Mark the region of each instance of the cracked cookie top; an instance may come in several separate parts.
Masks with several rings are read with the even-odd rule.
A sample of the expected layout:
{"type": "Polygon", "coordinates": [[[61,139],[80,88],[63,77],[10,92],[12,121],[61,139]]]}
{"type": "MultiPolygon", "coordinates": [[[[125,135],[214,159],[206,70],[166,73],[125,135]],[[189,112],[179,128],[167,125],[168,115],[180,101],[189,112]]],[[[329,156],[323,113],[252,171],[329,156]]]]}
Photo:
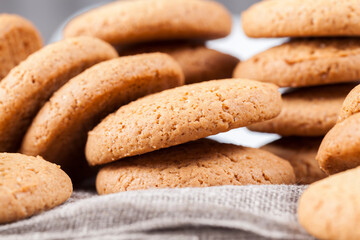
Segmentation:
{"type": "Polygon", "coordinates": [[[298,87],[320,85],[345,82],[358,81],[360,78],[360,39],[354,38],[318,38],[314,39],[295,39],[281,45],[269,49],[252,57],[246,61],[239,63],[234,72],[234,76],[240,78],[246,78],[273,83],[281,87],[298,87]]]}
{"type": "Polygon", "coordinates": [[[221,38],[230,34],[232,22],[231,15],[222,5],[214,1],[194,0],[132,0],[130,1],[116,1],[85,13],[71,20],[64,30],[64,37],[85,36],[90,36],[99,38],[112,44],[129,44],[162,40],[197,39],[203,40],[221,38]]]}
{"type": "Polygon", "coordinates": [[[241,127],[273,118],[280,113],[281,105],[281,97],[276,85],[243,79],[227,79],[225,80],[217,80],[182,86],[144,97],[122,107],[116,112],[110,115],[89,133],[86,148],[86,158],[91,165],[104,164],[124,157],[137,155],[199,139],[235,128],[241,127]]]}
{"type": "Polygon", "coordinates": [[[245,34],[251,37],[288,37],[329,36],[360,36],[360,30],[359,20],[360,10],[360,0],[354,0],[272,0],[270,1],[262,1],[252,6],[242,14],[242,24],[245,34]]]}

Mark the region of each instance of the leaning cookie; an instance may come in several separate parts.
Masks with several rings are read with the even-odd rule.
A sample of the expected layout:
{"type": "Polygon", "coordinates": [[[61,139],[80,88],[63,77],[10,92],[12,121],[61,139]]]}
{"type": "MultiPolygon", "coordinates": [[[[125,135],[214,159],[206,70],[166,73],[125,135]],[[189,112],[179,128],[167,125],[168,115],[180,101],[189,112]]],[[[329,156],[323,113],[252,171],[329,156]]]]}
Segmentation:
{"type": "Polygon", "coordinates": [[[22,143],[21,152],[28,155],[41,155],[49,161],[59,164],[67,173],[80,172],[77,168],[80,161],[85,159],[84,150],[88,131],[92,129],[103,118],[116,110],[121,106],[146,95],[185,84],[182,70],[176,61],[166,54],[160,53],[152,53],[118,58],[100,63],[88,69],[68,82],[54,94],[39,112],[28,130],[22,143]]]}
{"type": "Polygon", "coordinates": [[[32,53],[36,51],[41,48],[43,44],[42,39],[38,31],[31,22],[21,17],[16,15],[6,14],[0,14],[0,80],[6,76],[12,68],[19,64],[23,60],[32,53]]]}
{"type": "Polygon", "coordinates": [[[132,190],[139,190],[156,188],[211,187],[209,186],[232,185],[267,184],[293,184],[295,180],[294,172],[290,164],[286,161],[272,154],[262,150],[227,144],[218,143],[210,140],[200,140],[177,146],[130,158],[113,163],[106,166],[99,171],[96,182],[96,187],[99,194],[106,194],[132,190]]]}
{"type": "Polygon", "coordinates": [[[235,77],[252,79],[276,84],[281,87],[297,87],[356,81],[360,80],[360,39],[352,38],[321,38],[319,39],[296,39],[258,54],[246,61],[239,63],[234,72],[235,77]]]}
{"type": "Polygon", "coordinates": [[[294,0],[290,1],[286,0],[272,0],[270,1],[265,1],[255,4],[242,14],[242,24],[245,34],[251,37],[289,37],[330,36],[360,36],[359,16],[360,8],[360,0],[294,0]]]}
{"type": "Polygon", "coordinates": [[[213,39],[227,36],[231,30],[231,15],[222,5],[214,1],[196,0],[189,0],[185,1],[181,0],[134,0],[130,1],[117,1],[90,11],[81,15],[70,21],[64,30],[64,37],[85,36],[91,36],[99,38],[112,44],[127,44],[163,40],[186,39],[213,39]]]}
{"type": "Polygon", "coordinates": [[[248,127],[250,130],[271,133],[276,133],[283,136],[323,136],[336,124],[341,107],[342,104],[347,95],[357,84],[349,84],[333,85],[295,89],[283,94],[283,105],[282,110],[279,116],[270,120],[252,125],[248,127]]]}
{"type": "Polygon", "coordinates": [[[360,113],[357,113],[337,124],[330,130],[324,138],[321,144],[317,155],[317,159],[322,170],[328,174],[332,174],[340,172],[355,167],[360,166],[360,147],[360,134],[359,136],[360,128],[360,113]]]}
{"type": "Polygon", "coordinates": [[[235,128],[246,126],[253,123],[270,119],[278,115],[281,109],[281,97],[276,85],[241,79],[228,79],[211,81],[187,85],[144,97],[120,108],[117,112],[108,116],[89,133],[86,148],[86,157],[91,166],[111,162],[121,158],[145,153],[195,140],[235,128]]]}
{"type": "Polygon", "coordinates": [[[79,37],[65,40],[49,45],[31,55],[24,61],[12,70],[0,83],[0,152],[9,152],[18,150],[22,138],[33,117],[52,94],[55,91],[70,79],[89,67],[99,62],[113,58],[117,56],[115,49],[110,45],[98,39],[87,37],[79,37]]]}
{"type": "Polygon", "coordinates": [[[338,122],[340,122],[353,115],[360,112],[360,85],[358,85],[349,93],[344,101],[339,115],[338,122]]]}
{"type": "Polygon", "coordinates": [[[39,157],[33,157],[12,153],[0,153],[0,224],[7,223],[26,218],[45,210],[53,208],[65,202],[72,195],[72,184],[70,178],[57,165],[50,163],[39,157]]]}
{"type": "Polygon", "coordinates": [[[189,42],[158,42],[158,43],[135,45],[124,48],[118,48],[119,55],[131,55],[140,53],[159,52],[163,52],[172,56],[181,66],[185,76],[185,82],[188,84],[211,80],[231,78],[234,70],[239,61],[236,57],[208,48],[203,43],[189,42]]]}
{"type": "Polygon", "coordinates": [[[320,168],[316,159],[316,155],[318,151],[322,138],[308,138],[290,137],[282,138],[278,140],[261,147],[261,149],[268,151],[286,160],[288,160],[294,169],[297,184],[310,184],[314,182],[322,179],[327,176],[320,168]]]}
{"type": "Polygon", "coordinates": [[[313,184],[304,192],[299,201],[298,214],[299,221],[304,228],[312,235],[319,239],[339,240],[360,239],[360,233],[359,222],[360,210],[359,206],[360,198],[360,166],[358,168],[346,171],[329,177],[313,184]]]}

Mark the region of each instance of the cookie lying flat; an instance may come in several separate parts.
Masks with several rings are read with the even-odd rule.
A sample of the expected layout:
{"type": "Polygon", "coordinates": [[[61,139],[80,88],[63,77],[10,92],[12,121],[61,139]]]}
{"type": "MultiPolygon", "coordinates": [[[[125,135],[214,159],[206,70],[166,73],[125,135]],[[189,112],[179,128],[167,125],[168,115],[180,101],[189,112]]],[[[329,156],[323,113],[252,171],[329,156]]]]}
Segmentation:
{"type": "Polygon", "coordinates": [[[340,122],[353,115],[360,112],[360,85],[358,85],[349,93],[343,103],[339,116],[338,122],[340,122]]]}
{"type": "Polygon", "coordinates": [[[320,145],[322,138],[301,138],[290,137],[286,138],[283,138],[273,142],[261,147],[261,149],[268,151],[286,160],[288,160],[294,169],[297,184],[310,184],[323,178],[327,176],[320,168],[316,159],[316,155],[320,145]]]}
{"type": "Polygon", "coordinates": [[[81,36],[83,35],[96,37],[113,44],[126,44],[162,40],[185,39],[213,39],[227,36],[231,30],[231,15],[224,7],[214,1],[192,0],[132,0],[130,1],[118,1],[90,11],[73,19],[65,28],[63,36],[68,37],[81,36]]]}
{"type": "Polygon", "coordinates": [[[163,52],[170,55],[179,63],[183,70],[185,77],[185,82],[188,84],[211,80],[231,78],[235,67],[239,61],[236,57],[205,47],[203,43],[170,42],[172,43],[160,42],[159,43],[136,45],[123,49],[119,49],[119,55],[130,55],[139,53],[158,52],[163,52]]]}
{"type": "Polygon", "coordinates": [[[360,80],[360,39],[352,38],[322,38],[318,39],[299,39],[288,42],[258,54],[246,61],[239,63],[234,72],[234,76],[241,78],[248,78],[261,81],[274,83],[281,87],[295,87],[319,85],[333,83],[356,81],[360,80]]]}
{"type": "Polygon", "coordinates": [[[298,215],[301,225],[311,234],[320,239],[339,240],[360,239],[360,230],[359,226],[360,210],[359,206],[360,198],[360,167],[355,169],[340,173],[329,177],[313,184],[304,192],[299,202],[298,215]]]}
{"type": "Polygon", "coordinates": [[[293,184],[295,180],[294,172],[290,164],[286,161],[272,154],[262,150],[227,144],[218,143],[210,140],[201,140],[185,144],[126,159],[126,160],[116,162],[106,166],[99,171],[96,182],[97,190],[99,194],[106,194],[124,191],[157,188],[211,187],[209,186],[230,185],[269,184],[293,184]]]}
{"type": "Polygon", "coordinates": [[[242,14],[242,24],[245,34],[251,37],[297,37],[320,36],[360,36],[360,27],[357,23],[360,19],[360,0],[294,0],[290,1],[286,0],[272,0],[270,1],[265,1],[255,4],[242,14]]]}
{"type": "Polygon", "coordinates": [[[21,152],[28,155],[40,155],[50,161],[61,165],[64,170],[75,170],[78,161],[84,158],[84,150],[87,134],[101,119],[121,106],[148,94],[179,86],[184,84],[184,79],[182,71],[176,61],[166,54],[160,53],[152,53],[118,58],[97,64],[72,79],[56,92],[40,111],[29,128],[22,144],[21,152]]]}
{"type": "Polygon", "coordinates": [[[79,37],[65,40],[49,45],[28,57],[28,58],[12,70],[0,83],[0,152],[7,152],[16,151],[27,128],[38,111],[51,95],[55,91],[70,79],[89,67],[99,62],[113,58],[117,56],[116,51],[108,44],[98,39],[87,37],[79,37]]]}
{"type": "Polygon", "coordinates": [[[341,85],[330,85],[319,87],[313,87],[296,89],[287,93],[283,94],[283,105],[282,110],[279,116],[273,119],[261,123],[257,123],[248,127],[250,130],[262,132],[275,133],[284,136],[323,136],[336,124],[341,106],[347,95],[356,84],[343,84],[341,85]]]}
{"type": "Polygon", "coordinates": [[[229,79],[225,80],[218,80],[188,85],[168,90],[142,98],[122,107],[116,112],[105,119],[89,133],[86,149],[86,158],[91,165],[104,164],[124,157],[137,155],[195,140],[232,129],[245,126],[255,122],[271,119],[279,114],[281,107],[281,98],[276,86],[272,84],[267,84],[250,80],[238,79],[229,79]]]}
{"type": "Polygon", "coordinates": [[[319,163],[320,168],[328,174],[332,174],[336,173],[352,168],[360,166],[360,147],[360,137],[359,133],[360,129],[360,113],[358,113],[353,115],[341,122],[336,124],[327,134],[324,138],[320,146],[317,157],[316,157],[319,163]]]}
{"type": "Polygon", "coordinates": [[[23,60],[32,53],[36,51],[42,47],[42,40],[40,35],[37,29],[27,20],[23,18],[16,15],[4,14],[0,14],[0,80],[6,76],[12,68],[19,64],[23,60]]]}
{"type": "Polygon", "coordinates": [[[0,153],[0,224],[11,222],[29,217],[40,212],[54,207],[66,201],[72,195],[72,184],[70,178],[56,165],[48,162],[39,157],[32,157],[19,154],[0,153]]]}

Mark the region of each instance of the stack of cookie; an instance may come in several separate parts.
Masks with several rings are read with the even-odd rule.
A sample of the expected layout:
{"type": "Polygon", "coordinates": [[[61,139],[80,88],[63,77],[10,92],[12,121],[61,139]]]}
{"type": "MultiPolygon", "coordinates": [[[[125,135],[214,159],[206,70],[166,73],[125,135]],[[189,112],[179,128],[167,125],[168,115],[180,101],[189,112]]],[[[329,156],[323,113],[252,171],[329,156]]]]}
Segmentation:
{"type": "Polygon", "coordinates": [[[4,56],[13,61],[11,70],[0,82],[0,152],[19,152],[24,154],[0,153],[0,207],[0,223],[8,222],[27,217],[60,204],[70,197],[72,190],[72,183],[69,177],[53,163],[59,164],[74,181],[91,173],[86,160],[91,165],[104,165],[97,176],[97,189],[100,194],[131,190],[152,188],[258,184],[293,184],[295,180],[294,170],[288,162],[266,151],[219,143],[201,138],[274,118],[281,112],[281,96],[274,84],[242,79],[207,80],[224,76],[224,68],[229,73],[238,61],[231,57],[205,48],[198,43],[188,42],[170,47],[173,43],[167,43],[170,55],[165,53],[149,53],[120,57],[112,44],[133,44],[162,40],[203,40],[224,37],[230,32],[231,17],[221,5],[211,1],[197,0],[147,0],[117,2],[81,16],[69,24],[65,31],[69,35],[93,35],[71,37],[39,49],[41,44],[40,37],[30,23],[25,22],[7,35],[1,40],[7,51],[15,52],[19,50],[19,56],[4,56]],[[194,53],[200,59],[193,59],[188,56],[194,53]],[[185,82],[191,83],[199,81],[203,82],[184,86],[185,82]],[[224,64],[219,68],[212,66],[224,64]],[[12,42],[18,36],[20,40],[12,42]]]}
{"type": "Polygon", "coordinates": [[[96,187],[100,194],[131,190],[171,187],[202,187],[229,184],[235,185],[254,184],[289,184],[294,183],[295,179],[292,167],[288,162],[262,150],[246,148],[238,146],[218,143],[207,140],[192,141],[235,128],[246,126],[252,123],[270,119],[278,115],[281,107],[281,100],[276,85],[241,79],[228,79],[211,81],[183,86],[147,96],[122,107],[106,118],[89,133],[86,148],[86,155],[88,162],[92,165],[104,164],[114,162],[102,168],[97,177],[96,187]]]}
{"type": "Polygon", "coordinates": [[[273,83],[281,87],[289,87],[283,95],[283,106],[281,114],[272,120],[250,126],[249,130],[271,133],[276,133],[284,137],[279,141],[272,143],[264,148],[290,160],[295,168],[298,183],[309,184],[326,176],[320,169],[315,159],[318,149],[324,135],[336,124],[341,106],[348,93],[356,86],[360,76],[360,40],[354,37],[360,34],[360,27],[354,19],[356,15],[352,8],[354,1],[328,1],[296,0],[292,1],[280,0],[258,2],[242,14],[242,21],[244,32],[251,37],[293,37],[288,42],[265,51],[254,56],[248,60],[238,64],[234,72],[234,77],[255,79],[260,81],[273,83]],[[352,38],[344,38],[340,36],[355,36],[352,38]],[[257,16],[262,16],[261,21],[257,16]]]}
{"type": "MultiPolygon", "coordinates": [[[[108,193],[127,190],[162,187],[211,186],[229,183],[237,184],[264,183],[293,183],[293,172],[291,166],[282,160],[260,150],[249,149],[202,140],[172,148],[168,147],[182,144],[235,128],[270,119],[278,115],[280,108],[280,100],[275,86],[245,80],[228,80],[206,81],[230,77],[238,59],[204,47],[204,41],[227,36],[231,30],[231,15],[223,6],[213,1],[195,0],[177,0],[173,1],[161,0],[138,0],[136,1],[118,1],[93,10],[77,17],[69,22],[64,31],[64,37],[90,36],[99,38],[113,45],[121,55],[127,55],[152,52],[164,52],[175,58],[184,74],[185,83],[205,82],[188,87],[180,87],[142,98],[122,107],[104,120],[89,134],[86,150],[86,156],[90,165],[100,165],[120,160],[116,163],[109,165],[101,170],[98,176],[97,187],[99,193],[108,193]],[[241,172],[231,171],[223,175],[228,163],[230,168],[237,168],[242,164],[249,164],[241,172]],[[276,171],[269,170],[261,166],[268,162],[278,166],[276,171]],[[191,170],[197,176],[177,177],[191,170]],[[263,159],[251,160],[258,154],[265,154],[263,159]],[[219,156],[235,155],[220,162],[219,156]],[[209,171],[220,177],[209,177],[209,171]],[[177,152],[182,152],[180,162],[177,152]],[[273,98],[272,107],[267,103],[273,98]],[[142,156],[119,160],[136,155],[142,156]],[[151,153],[162,148],[169,148],[151,153]],[[252,170],[255,163],[257,170],[252,170]],[[195,160],[193,154],[198,156],[195,160]],[[163,177],[159,178],[161,172],[163,177]]],[[[132,95],[141,96],[134,93],[134,88],[140,87],[141,83],[150,85],[162,82],[158,79],[152,82],[151,76],[161,78],[162,64],[149,64],[155,60],[139,61],[139,55],[121,59],[134,59],[133,63],[122,66],[121,73],[112,65],[105,69],[106,63],[93,68],[73,79],[55,94],[43,108],[33,122],[24,139],[21,151],[27,154],[44,156],[49,160],[73,167],[72,160],[83,146],[87,131],[110,111],[104,111],[104,106],[109,105],[111,110],[127,103],[132,95]],[[117,76],[136,83],[135,87],[122,86],[112,92],[120,95],[119,91],[126,92],[126,100],[109,97],[107,93],[115,85],[117,76]],[[72,108],[92,94],[107,101],[101,106],[96,102],[83,106],[89,110],[86,114],[80,107],[72,108]],[[91,81],[102,81],[101,92],[95,84],[91,89],[86,87],[74,94],[70,91],[83,82],[89,81],[93,75],[97,77],[91,81]],[[74,98],[66,104],[66,114],[60,114],[64,96],[74,98]],[[136,75],[127,74],[138,70],[143,67],[136,75]],[[154,75],[147,74],[146,69],[153,71],[154,75]],[[44,135],[51,135],[48,139],[41,138],[44,135]],[[55,126],[49,131],[48,125],[55,126]],[[62,123],[70,118],[67,124],[62,123]]],[[[163,77],[164,84],[170,79],[163,77]]],[[[173,85],[166,88],[177,87],[173,85]]]]}
{"type": "Polygon", "coordinates": [[[356,86],[349,94],[346,98],[341,109],[340,115],[337,123],[325,136],[320,146],[317,156],[317,160],[322,170],[329,174],[335,174],[327,178],[312,185],[308,188],[300,199],[298,213],[300,222],[308,232],[321,239],[360,239],[359,223],[360,211],[359,207],[360,197],[360,153],[359,149],[360,139],[359,130],[360,124],[359,101],[359,92],[360,86],[356,86]]]}
{"type": "Polygon", "coordinates": [[[246,34],[252,37],[298,37],[284,44],[259,54],[238,66],[233,75],[239,77],[247,77],[276,84],[281,87],[303,87],[299,89],[293,89],[283,95],[284,105],[282,113],[276,118],[267,122],[253,125],[250,129],[260,131],[278,133],[283,136],[325,136],[321,143],[321,138],[316,139],[302,138],[284,138],[263,148],[289,159],[294,167],[298,182],[312,183],[324,176],[319,174],[320,167],[326,174],[336,174],[311,184],[300,199],[298,213],[300,222],[308,232],[320,239],[360,239],[359,225],[360,211],[358,204],[360,200],[360,166],[359,150],[360,138],[359,87],[354,88],[346,98],[347,93],[356,85],[360,77],[360,40],[355,37],[360,36],[360,27],[358,20],[360,0],[295,0],[291,1],[281,0],[269,0],[256,4],[243,14],[243,26],[246,34]],[[331,85],[345,82],[354,82],[340,85],[331,85]],[[257,16],[262,16],[260,21],[257,16]]]}
{"type": "Polygon", "coordinates": [[[205,47],[205,41],[225,37],[231,32],[231,15],[222,5],[214,1],[192,0],[185,1],[181,0],[138,0],[136,1],[118,1],[90,11],[77,17],[69,22],[64,31],[64,37],[90,36],[99,38],[113,45],[118,51],[120,56],[137,54],[141,53],[162,52],[169,54],[179,63],[183,70],[186,84],[217,79],[230,78],[235,67],[239,60],[233,56],[205,47]]]}
{"type": "MultiPolygon", "coordinates": [[[[23,71],[15,66],[41,48],[43,44],[42,39],[37,29],[27,20],[19,16],[6,14],[0,14],[0,21],[0,131],[0,152],[9,151],[16,151],[17,149],[13,147],[14,140],[13,136],[17,134],[15,128],[22,128],[23,123],[28,121],[27,114],[35,107],[37,99],[36,93],[31,91],[36,88],[30,88],[30,85],[40,87],[35,76],[36,69],[31,69],[25,70],[29,65],[25,63],[21,63],[23,71]],[[12,78],[15,74],[19,78],[12,78]],[[16,70],[9,71],[15,67],[16,70]],[[31,105],[28,111],[26,108],[31,105]]],[[[54,207],[66,201],[70,196],[72,192],[72,184],[70,178],[56,165],[46,161],[40,157],[31,157],[13,153],[0,153],[0,224],[15,221],[54,207]]],[[[39,59],[32,64],[39,66],[39,59]]],[[[17,143],[22,139],[16,139],[17,143]]],[[[31,58],[32,61],[37,59],[31,58]]]]}

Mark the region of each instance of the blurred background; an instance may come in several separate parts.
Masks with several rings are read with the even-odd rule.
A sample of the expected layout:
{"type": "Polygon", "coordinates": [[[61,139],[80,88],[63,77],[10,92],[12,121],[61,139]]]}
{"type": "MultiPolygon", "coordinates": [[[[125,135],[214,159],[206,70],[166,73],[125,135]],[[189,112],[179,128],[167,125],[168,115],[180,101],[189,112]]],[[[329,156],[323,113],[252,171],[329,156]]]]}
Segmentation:
{"type": "MultiPolygon", "coordinates": [[[[45,41],[47,42],[58,27],[69,17],[78,11],[87,7],[111,2],[111,0],[0,0],[0,13],[13,13],[18,14],[32,21],[40,30],[45,41]]],[[[223,3],[233,14],[238,15],[244,10],[259,0],[216,0],[219,2],[223,3]]]]}

